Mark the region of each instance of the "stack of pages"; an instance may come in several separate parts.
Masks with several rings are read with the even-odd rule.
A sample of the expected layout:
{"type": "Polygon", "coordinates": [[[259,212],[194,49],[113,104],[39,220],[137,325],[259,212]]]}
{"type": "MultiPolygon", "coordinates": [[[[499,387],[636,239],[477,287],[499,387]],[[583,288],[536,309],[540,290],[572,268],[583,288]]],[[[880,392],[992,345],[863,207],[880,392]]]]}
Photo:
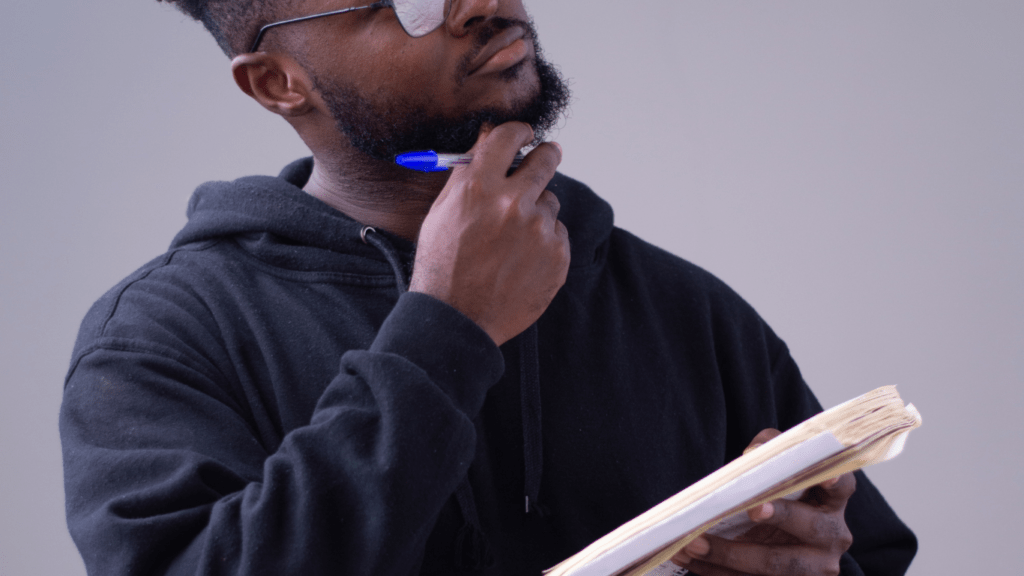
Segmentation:
{"type": "Polygon", "coordinates": [[[902,451],[908,432],[921,424],[921,417],[912,404],[904,405],[894,386],[885,386],[853,399],[815,416],[745,454],[713,473],[618,528],[545,573],[546,576],[629,576],[683,574],[669,559],[704,532],[730,538],[743,534],[751,525],[745,511],[766,502],[785,497],[796,498],[806,489],[833,477],[894,457],[902,451]]]}

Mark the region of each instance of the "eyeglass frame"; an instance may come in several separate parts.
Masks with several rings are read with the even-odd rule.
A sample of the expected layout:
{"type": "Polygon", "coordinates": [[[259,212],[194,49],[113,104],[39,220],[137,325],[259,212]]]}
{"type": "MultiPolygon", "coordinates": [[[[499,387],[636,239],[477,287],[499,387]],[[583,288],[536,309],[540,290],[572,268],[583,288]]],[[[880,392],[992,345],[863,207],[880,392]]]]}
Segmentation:
{"type": "MultiPolygon", "coordinates": [[[[267,30],[287,24],[291,24],[354,11],[369,8],[396,8],[392,0],[379,0],[370,4],[357,7],[353,7],[321,13],[300,17],[279,21],[267,24],[261,27],[248,53],[255,53],[264,35],[267,30]]],[[[402,25],[403,31],[413,37],[402,25]]],[[[439,23],[438,27],[442,26],[439,23]]]]}

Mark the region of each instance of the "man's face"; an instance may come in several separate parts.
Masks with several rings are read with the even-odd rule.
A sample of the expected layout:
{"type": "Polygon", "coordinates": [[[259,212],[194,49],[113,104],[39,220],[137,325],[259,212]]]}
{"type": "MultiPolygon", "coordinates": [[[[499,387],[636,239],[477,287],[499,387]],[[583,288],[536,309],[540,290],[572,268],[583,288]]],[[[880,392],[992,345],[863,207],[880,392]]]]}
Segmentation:
{"type": "MultiPolygon", "coordinates": [[[[496,12],[478,11],[491,17],[458,20],[459,6],[453,6],[448,23],[422,38],[410,38],[402,29],[393,10],[365,10],[323,19],[315,29],[315,21],[304,23],[316,40],[304,43],[306,51],[297,55],[313,79],[316,88],[334,119],[340,138],[346,138],[356,149],[375,159],[389,161],[402,152],[430,149],[442,152],[465,152],[474,144],[483,123],[499,124],[510,121],[521,121],[533,125],[538,142],[568,106],[570,95],[566,84],[555,69],[542,58],[535,31],[519,0],[501,1],[496,12]],[[528,54],[515,65],[475,72],[482,52],[492,50],[503,33],[522,30],[528,54]]],[[[337,2],[308,2],[306,10],[327,10],[364,4],[367,0],[347,0],[339,6],[337,2]]],[[[476,0],[454,0],[464,8],[488,3],[476,0]]],[[[476,11],[461,11],[462,16],[475,16],[476,11]]]]}

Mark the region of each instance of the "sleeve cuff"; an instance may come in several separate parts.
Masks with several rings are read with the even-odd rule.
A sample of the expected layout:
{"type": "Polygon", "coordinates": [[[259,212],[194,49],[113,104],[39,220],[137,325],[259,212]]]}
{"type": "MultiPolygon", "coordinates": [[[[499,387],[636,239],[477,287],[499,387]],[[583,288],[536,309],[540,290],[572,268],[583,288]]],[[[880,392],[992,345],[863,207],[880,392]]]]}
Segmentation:
{"type": "Polygon", "coordinates": [[[406,359],[425,371],[430,379],[454,400],[456,404],[472,418],[481,408],[487,390],[499,380],[504,371],[504,358],[496,344],[481,327],[450,305],[423,293],[409,292],[402,295],[382,326],[370,348],[370,352],[395,354],[406,359]]]}

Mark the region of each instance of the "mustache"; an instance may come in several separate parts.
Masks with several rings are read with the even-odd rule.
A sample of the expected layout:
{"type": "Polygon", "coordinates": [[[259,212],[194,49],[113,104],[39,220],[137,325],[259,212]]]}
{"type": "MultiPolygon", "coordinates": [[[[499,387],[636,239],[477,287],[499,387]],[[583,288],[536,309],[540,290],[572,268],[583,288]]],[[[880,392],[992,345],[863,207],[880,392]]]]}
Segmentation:
{"type": "Polygon", "coordinates": [[[473,33],[473,49],[463,57],[459,69],[462,77],[469,74],[472,63],[480,53],[493,38],[505,30],[516,26],[523,30],[525,40],[531,43],[536,49],[536,31],[531,22],[500,17],[496,17],[489,20],[487,25],[477,27],[473,33]]]}

